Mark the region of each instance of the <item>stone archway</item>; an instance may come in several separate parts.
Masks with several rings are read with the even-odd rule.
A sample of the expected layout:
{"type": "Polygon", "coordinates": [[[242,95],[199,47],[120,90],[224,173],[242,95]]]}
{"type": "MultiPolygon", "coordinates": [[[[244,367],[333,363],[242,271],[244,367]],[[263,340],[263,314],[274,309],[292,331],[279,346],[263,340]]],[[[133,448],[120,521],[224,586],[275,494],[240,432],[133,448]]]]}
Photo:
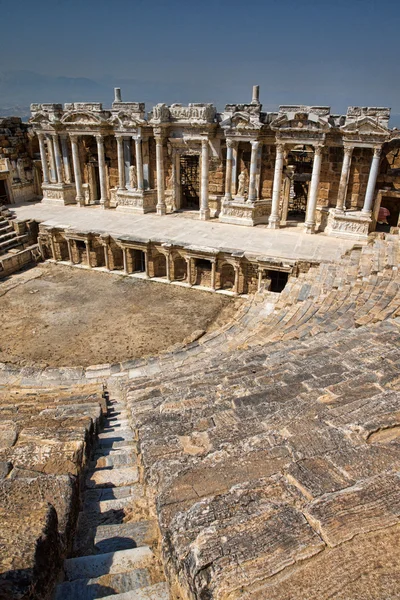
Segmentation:
{"type": "Polygon", "coordinates": [[[183,257],[179,256],[176,256],[173,260],[173,270],[172,279],[178,281],[185,281],[187,278],[187,265],[186,261],[183,257]]]}
{"type": "Polygon", "coordinates": [[[153,259],[153,261],[154,277],[158,277],[162,278],[167,276],[167,263],[166,265],[167,258],[164,254],[158,253],[153,259]]]}

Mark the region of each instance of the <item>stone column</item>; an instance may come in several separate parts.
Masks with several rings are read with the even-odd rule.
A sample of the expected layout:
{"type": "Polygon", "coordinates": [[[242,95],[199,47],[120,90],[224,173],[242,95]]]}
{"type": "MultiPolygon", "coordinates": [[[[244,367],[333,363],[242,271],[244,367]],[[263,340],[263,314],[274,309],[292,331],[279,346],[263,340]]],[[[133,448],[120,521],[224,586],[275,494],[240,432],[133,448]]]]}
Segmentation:
{"type": "Polygon", "coordinates": [[[71,245],[71,240],[68,238],[66,239],[67,243],[69,258],[70,263],[73,264],[72,250],[71,245]]]}
{"type": "Polygon", "coordinates": [[[104,150],[104,139],[103,135],[96,135],[99,168],[100,190],[101,194],[100,201],[100,205],[104,208],[108,208],[107,186],[106,177],[105,153],[104,150]]]}
{"type": "Polygon", "coordinates": [[[191,270],[191,257],[185,257],[185,258],[187,265],[187,277],[186,277],[188,285],[190,286],[192,285],[191,270]]]}
{"type": "Polygon", "coordinates": [[[108,271],[110,270],[109,263],[109,241],[105,240],[104,243],[104,251],[105,267],[108,271]]]}
{"type": "Polygon", "coordinates": [[[250,142],[252,147],[251,154],[250,172],[249,181],[249,187],[248,202],[254,202],[257,198],[257,191],[256,180],[258,169],[258,152],[260,141],[254,140],[250,142]]]}
{"type": "Polygon", "coordinates": [[[316,223],[315,218],[316,208],[318,197],[318,191],[323,148],[322,146],[315,146],[313,166],[309,192],[307,201],[307,205],[305,225],[305,229],[306,233],[315,233],[315,225],[316,223]]]}
{"type": "Polygon", "coordinates": [[[259,294],[261,292],[262,282],[262,278],[264,269],[260,267],[258,269],[258,290],[259,294]]]}
{"type": "Polygon", "coordinates": [[[234,265],[235,276],[234,283],[233,292],[237,295],[239,292],[239,265],[234,265]]]}
{"type": "Polygon", "coordinates": [[[350,146],[344,148],[344,155],[341,174],[339,186],[338,193],[336,208],[337,211],[343,212],[345,204],[347,192],[350,170],[352,154],[354,148],[350,146]]]}
{"type": "Polygon", "coordinates": [[[174,156],[174,162],[173,166],[174,170],[174,197],[175,207],[178,211],[181,207],[181,192],[180,169],[180,155],[176,152],[174,156]]]}
{"type": "Polygon", "coordinates": [[[48,184],[49,182],[49,169],[47,159],[45,146],[44,139],[44,134],[40,133],[39,132],[38,136],[40,152],[42,165],[43,177],[43,184],[48,184]]]}
{"type": "Polygon", "coordinates": [[[123,269],[125,274],[128,275],[128,266],[127,253],[127,249],[126,247],[122,247],[123,257],[123,269]]]}
{"type": "Polygon", "coordinates": [[[57,181],[58,185],[63,183],[63,177],[62,162],[59,144],[58,136],[57,134],[53,134],[53,143],[56,167],[57,181]]]}
{"type": "Polygon", "coordinates": [[[279,228],[280,219],[279,214],[279,208],[281,191],[282,181],[283,164],[284,160],[284,144],[278,143],[276,146],[276,158],[275,165],[273,186],[272,197],[272,203],[271,212],[268,223],[268,228],[275,229],[279,228]]]}
{"type": "Polygon", "coordinates": [[[144,251],[145,263],[145,274],[146,278],[149,278],[149,263],[148,250],[144,251]]]}
{"type": "Polygon", "coordinates": [[[208,220],[210,217],[210,212],[208,204],[208,196],[209,174],[209,154],[208,145],[209,143],[208,138],[202,140],[201,165],[201,187],[200,210],[200,220],[208,220]]]}
{"type": "Polygon", "coordinates": [[[233,142],[231,139],[227,139],[226,142],[227,147],[226,164],[226,168],[225,191],[225,200],[229,202],[232,198],[232,179],[233,157],[233,142]]]}
{"type": "Polygon", "coordinates": [[[237,175],[238,159],[238,142],[234,141],[233,140],[232,159],[232,179],[231,192],[232,196],[235,196],[237,192],[237,181],[238,173],[237,175]]]}
{"type": "Polygon", "coordinates": [[[51,249],[54,262],[55,260],[56,262],[56,255],[55,244],[53,234],[54,233],[50,233],[50,237],[51,249]]]}
{"type": "Polygon", "coordinates": [[[66,135],[62,135],[61,137],[60,135],[61,140],[62,156],[64,170],[64,174],[66,183],[71,183],[72,180],[71,173],[68,150],[67,139],[66,135]]]}
{"type": "Polygon", "coordinates": [[[170,272],[170,258],[169,254],[165,254],[166,264],[166,278],[169,283],[171,281],[170,272]]]}
{"type": "Polygon", "coordinates": [[[131,155],[131,139],[129,138],[127,139],[123,138],[123,160],[125,177],[124,179],[125,183],[125,187],[130,187],[130,177],[131,155]]]}
{"type": "Polygon", "coordinates": [[[362,210],[362,213],[366,214],[370,214],[372,210],[374,199],[375,188],[378,175],[379,171],[380,159],[382,148],[377,146],[374,150],[370,171],[364,203],[362,210]]]}
{"type": "Polygon", "coordinates": [[[211,261],[211,289],[215,291],[216,287],[216,259],[215,259],[211,261]]]}
{"type": "Polygon", "coordinates": [[[50,178],[52,183],[55,183],[57,180],[56,168],[55,161],[53,143],[52,137],[49,136],[47,139],[48,151],[50,166],[50,178]]]}
{"type": "Polygon", "coordinates": [[[138,138],[134,138],[135,142],[135,152],[137,176],[137,183],[139,192],[144,190],[143,166],[142,153],[142,142],[141,137],[136,137],[138,138]]]}
{"type": "Polygon", "coordinates": [[[85,240],[86,253],[87,257],[87,265],[90,269],[91,268],[90,255],[90,240],[85,240]]]}
{"type": "Polygon", "coordinates": [[[158,215],[166,215],[165,195],[164,174],[163,149],[163,139],[160,135],[155,138],[156,144],[156,160],[157,182],[157,202],[156,211],[158,215]]]}
{"type": "Polygon", "coordinates": [[[119,189],[126,189],[125,172],[124,149],[124,141],[122,137],[116,137],[117,143],[118,166],[119,182],[119,189]]]}
{"type": "Polygon", "coordinates": [[[84,206],[84,197],[82,183],[82,179],[80,165],[78,146],[78,136],[74,135],[70,135],[72,154],[73,163],[74,175],[76,190],[76,201],[79,206],[84,206]]]}

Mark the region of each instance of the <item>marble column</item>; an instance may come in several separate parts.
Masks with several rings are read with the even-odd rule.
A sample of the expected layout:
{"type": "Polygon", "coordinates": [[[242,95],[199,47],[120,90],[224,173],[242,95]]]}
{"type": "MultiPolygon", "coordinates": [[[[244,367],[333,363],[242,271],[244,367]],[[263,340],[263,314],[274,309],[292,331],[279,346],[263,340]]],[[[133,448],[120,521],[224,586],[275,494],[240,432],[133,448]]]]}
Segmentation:
{"type": "Polygon", "coordinates": [[[372,210],[373,206],[375,190],[376,183],[379,171],[380,162],[380,158],[382,150],[381,146],[374,148],[374,151],[370,171],[364,203],[362,210],[362,213],[366,214],[370,214],[372,210]]]}
{"type": "Polygon", "coordinates": [[[337,211],[343,212],[344,210],[347,192],[351,163],[352,154],[354,147],[348,146],[344,148],[344,155],[341,174],[338,192],[336,208],[337,211]]]}
{"type": "Polygon", "coordinates": [[[233,157],[233,142],[231,139],[227,139],[226,142],[227,147],[226,164],[226,168],[225,191],[225,200],[229,202],[232,198],[232,179],[233,157]]]}
{"type": "Polygon", "coordinates": [[[215,259],[211,261],[211,289],[215,291],[216,287],[216,261],[215,259]]]}
{"type": "Polygon", "coordinates": [[[61,135],[60,137],[61,141],[62,157],[64,170],[65,182],[67,183],[71,183],[72,179],[70,165],[68,148],[66,135],[61,135]]]}
{"type": "Polygon", "coordinates": [[[126,189],[125,172],[124,149],[124,141],[122,137],[117,137],[117,149],[118,163],[119,185],[119,189],[126,189]]]}
{"type": "Polygon", "coordinates": [[[284,144],[278,143],[276,146],[276,156],[274,174],[272,197],[272,201],[271,212],[268,222],[268,227],[272,229],[278,229],[280,222],[279,209],[281,192],[282,182],[282,178],[284,158],[284,144]]]}
{"type": "Polygon", "coordinates": [[[164,171],[163,146],[163,139],[160,135],[155,138],[156,144],[156,160],[157,182],[157,202],[156,211],[158,215],[166,215],[165,194],[164,171]]]}
{"type": "Polygon", "coordinates": [[[258,153],[260,142],[256,140],[251,141],[252,148],[251,153],[250,173],[249,180],[249,187],[248,202],[254,202],[257,198],[257,190],[256,179],[258,171],[258,167],[259,157],[258,153]]]}
{"type": "Polygon", "coordinates": [[[209,175],[209,151],[208,147],[209,143],[208,139],[202,139],[201,164],[201,187],[200,210],[200,220],[208,220],[210,217],[210,212],[208,204],[208,197],[209,175]]]}
{"type": "Polygon", "coordinates": [[[79,156],[78,143],[78,136],[74,135],[70,135],[71,144],[74,175],[76,190],[76,201],[79,206],[84,206],[84,197],[82,183],[82,177],[81,173],[79,156]]]}
{"type": "Polygon", "coordinates": [[[90,268],[91,268],[90,253],[90,240],[86,240],[84,241],[86,249],[87,262],[87,266],[90,268]]]}
{"type": "Polygon", "coordinates": [[[53,144],[55,160],[56,167],[57,183],[62,185],[63,181],[63,176],[62,161],[60,149],[58,136],[57,134],[53,134],[53,144]]]}
{"type": "Polygon", "coordinates": [[[98,156],[99,172],[100,188],[101,197],[100,198],[100,205],[104,208],[108,208],[108,204],[106,175],[105,153],[104,148],[104,139],[103,135],[96,135],[97,146],[98,156]]]}
{"type": "Polygon", "coordinates": [[[73,260],[71,244],[71,240],[68,238],[66,239],[67,243],[69,259],[70,263],[73,264],[73,260]]]}
{"type": "Polygon", "coordinates": [[[125,178],[124,177],[125,184],[125,188],[128,187],[130,188],[130,178],[131,156],[131,139],[129,138],[127,139],[123,138],[123,159],[125,178]]]}
{"type": "Polygon", "coordinates": [[[142,142],[141,137],[136,137],[138,138],[134,138],[135,142],[135,151],[137,178],[137,184],[139,192],[144,190],[143,164],[142,155],[142,142]]]}
{"type": "Polygon", "coordinates": [[[180,157],[179,153],[175,152],[173,165],[174,169],[174,197],[175,209],[178,210],[181,208],[181,184],[180,175],[181,177],[180,157]]]}
{"type": "Polygon", "coordinates": [[[45,145],[44,140],[44,134],[39,133],[38,136],[41,159],[43,176],[43,184],[48,184],[49,182],[49,169],[48,165],[45,145]]]}
{"type": "Polygon", "coordinates": [[[232,179],[231,192],[232,196],[235,196],[237,192],[237,185],[238,171],[237,173],[238,165],[238,143],[237,141],[233,141],[232,158],[232,179]]]}
{"type": "Polygon", "coordinates": [[[319,182],[322,159],[322,154],[323,150],[322,146],[316,146],[314,152],[314,157],[312,173],[309,192],[307,201],[307,205],[305,225],[305,229],[306,233],[315,233],[316,218],[315,218],[318,195],[319,182]]]}
{"type": "Polygon", "coordinates": [[[49,160],[50,164],[50,179],[52,183],[56,183],[57,182],[57,178],[55,161],[53,143],[52,137],[49,136],[47,139],[48,151],[49,160]]]}

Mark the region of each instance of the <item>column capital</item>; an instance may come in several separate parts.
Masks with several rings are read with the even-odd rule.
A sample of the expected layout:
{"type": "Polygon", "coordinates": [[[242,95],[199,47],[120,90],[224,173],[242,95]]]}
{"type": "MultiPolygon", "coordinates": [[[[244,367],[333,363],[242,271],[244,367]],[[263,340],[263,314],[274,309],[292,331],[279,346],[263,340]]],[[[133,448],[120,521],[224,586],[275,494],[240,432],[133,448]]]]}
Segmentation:
{"type": "Polygon", "coordinates": [[[231,138],[226,138],[226,146],[229,148],[234,148],[237,143],[236,141],[231,138]]]}
{"type": "Polygon", "coordinates": [[[324,146],[321,144],[319,144],[314,146],[314,152],[316,156],[321,156],[323,152],[324,146]]]}
{"type": "Polygon", "coordinates": [[[349,156],[349,158],[352,154],[354,150],[354,146],[344,146],[344,155],[349,156]]]}
{"type": "Polygon", "coordinates": [[[250,142],[253,149],[257,150],[260,144],[260,141],[258,140],[251,140],[251,142],[250,142]]]}
{"type": "Polygon", "coordinates": [[[208,148],[209,140],[208,138],[201,140],[202,148],[208,148]]]}
{"type": "Polygon", "coordinates": [[[77,134],[69,133],[69,135],[71,142],[75,143],[79,142],[78,141],[79,136],[77,134]]]}
{"type": "Polygon", "coordinates": [[[95,136],[97,143],[104,143],[104,135],[102,134],[95,134],[95,136]]]}
{"type": "Polygon", "coordinates": [[[380,146],[378,147],[374,147],[373,156],[376,157],[380,157],[382,152],[382,147],[380,146]]]}
{"type": "Polygon", "coordinates": [[[44,140],[45,136],[46,135],[42,132],[37,132],[37,136],[39,140],[44,140]]]}
{"type": "Polygon", "coordinates": [[[285,143],[281,142],[277,142],[276,145],[276,149],[281,155],[285,150],[285,143]]]}
{"type": "Polygon", "coordinates": [[[157,146],[162,146],[164,141],[164,137],[160,135],[156,135],[154,138],[157,146]]]}

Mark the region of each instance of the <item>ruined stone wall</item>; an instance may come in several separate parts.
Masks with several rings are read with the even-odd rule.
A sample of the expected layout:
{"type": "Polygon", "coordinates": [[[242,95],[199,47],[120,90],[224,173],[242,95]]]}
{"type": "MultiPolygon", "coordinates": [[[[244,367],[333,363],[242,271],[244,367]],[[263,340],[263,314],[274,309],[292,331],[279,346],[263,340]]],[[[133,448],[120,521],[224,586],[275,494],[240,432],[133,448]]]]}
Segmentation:
{"type": "Polygon", "coordinates": [[[356,147],[353,152],[352,159],[346,203],[347,208],[356,209],[361,209],[364,201],[372,159],[372,150],[369,148],[362,148],[356,147]]]}
{"type": "Polygon", "coordinates": [[[106,136],[105,139],[105,154],[106,162],[108,169],[108,176],[109,188],[117,187],[119,182],[118,166],[117,149],[117,144],[116,140],[114,136],[106,136]]]}
{"type": "MultiPolygon", "coordinates": [[[[19,117],[7,117],[5,118],[0,118],[0,171],[6,172],[6,192],[8,203],[30,200],[37,196],[37,192],[34,182],[34,168],[32,160],[34,153],[38,150],[37,145],[38,143],[36,138],[33,140],[29,133],[29,124],[23,123],[19,117]]],[[[7,203],[3,197],[3,202],[0,203],[7,203]]]]}
{"type": "Polygon", "coordinates": [[[274,171],[276,155],[276,148],[274,144],[264,144],[262,150],[261,174],[260,179],[260,198],[264,199],[268,199],[272,197],[272,189],[273,185],[274,171]]]}
{"type": "Polygon", "coordinates": [[[343,149],[340,147],[331,146],[324,149],[322,160],[318,198],[318,205],[324,207],[332,207],[336,206],[337,198],[343,160],[343,149]]]}

